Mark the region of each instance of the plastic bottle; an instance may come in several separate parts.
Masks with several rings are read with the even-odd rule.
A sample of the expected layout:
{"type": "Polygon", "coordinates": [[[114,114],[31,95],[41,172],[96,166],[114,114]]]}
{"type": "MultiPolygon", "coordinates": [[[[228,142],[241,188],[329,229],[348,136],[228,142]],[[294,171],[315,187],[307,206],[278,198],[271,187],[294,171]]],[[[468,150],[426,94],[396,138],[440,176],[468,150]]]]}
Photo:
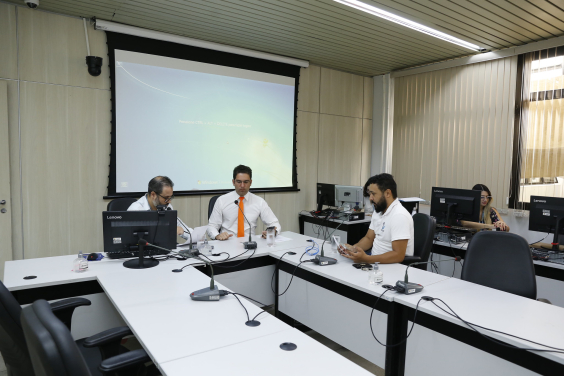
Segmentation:
{"type": "Polygon", "coordinates": [[[77,273],[79,273],[84,272],[88,270],[88,262],[84,257],[82,251],[79,251],[77,258],[73,261],[73,271],[77,273]]]}
{"type": "Polygon", "coordinates": [[[383,273],[379,268],[379,266],[377,262],[373,264],[373,268],[369,273],[369,283],[375,285],[375,284],[379,284],[383,282],[383,273]]]}

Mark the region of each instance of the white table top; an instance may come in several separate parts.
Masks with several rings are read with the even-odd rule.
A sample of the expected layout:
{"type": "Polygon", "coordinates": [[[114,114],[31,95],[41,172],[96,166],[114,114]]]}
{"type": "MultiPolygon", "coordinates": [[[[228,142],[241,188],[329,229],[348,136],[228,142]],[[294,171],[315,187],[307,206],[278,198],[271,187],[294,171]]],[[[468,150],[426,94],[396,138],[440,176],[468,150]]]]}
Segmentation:
{"type": "MultiPolygon", "coordinates": [[[[564,349],[564,322],[560,319],[564,313],[563,308],[483,286],[454,278],[450,278],[434,285],[432,289],[411,295],[395,294],[394,300],[413,308],[423,295],[441,299],[446,303],[463,319],[472,323],[547,345],[564,349]]],[[[421,300],[419,309],[424,312],[461,326],[467,327],[464,323],[439,309],[431,302],[421,300]]],[[[509,344],[520,347],[535,348],[546,348],[541,346],[517,339],[506,335],[479,329],[483,333],[509,344]]],[[[540,355],[564,364],[564,354],[545,352],[534,352],[540,355]]],[[[447,307],[436,301],[438,305],[448,311],[447,307]]]]}
{"type": "MultiPolygon", "coordinates": [[[[77,255],[68,255],[33,259],[6,261],[3,283],[10,291],[79,282],[95,280],[98,275],[109,273],[120,273],[125,269],[122,265],[125,259],[113,259],[105,258],[100,261],[89,262],[89,270],[78,274],[72,271],[72,264],[77,255]],[[36,275],[37,279],[23,280],[24,276],[36,275]]],[[[305,241],[311,237],[284,231],[281,235],[292,240],[276,243],[274,247],[268,247],[265,240],[259,236],[253,237],[258,247],[253,257],[267,256],[273,251],[297,248],[304,248],[311,243],[305,241]]],[[[243,260],[251,256],[252,251],[245,252],[242,243],[249,238],[231,238],[226,241],[211,241],[210,244],[214,245],[213,253],[226,252],[232,257],[237,256],[233,260],[243,260]]],[[[179,261],[173,259],[161,262],[156,268],[170,270],[181,267],[189,263],[200,262],[196,260],[179,261]]],[[[216,256],[207,255],[211,260],[218,261],[224,259],[226,255],[216,256]]],[[[186,248],[179,248],[178,251],[186,248]]]]}
{"type": "MultiPolygon", "coordinates": [[[[376,296],[380,295],[386,290],[381,286],[388,284],[394,286],[398,280],[403,280],[407,266],[400,264],[381,264],[379,266],[383,273],[383,283],[378,285],[372,285],[368,283],[368,272],[357,269],[352,266],[353,261],[337,254],[332,254],[325,251],[325,256],[332,257],[337,259],[337,264],[331,265],[321,266],[311,263],[302,263],[300,267],[306,270],[333,280],[342,284],[376,296]]],[[[430,286],[446,279],[451,278],[440,274],[435,274],[414,268],[410,268],[408,273],[410,281],[416,282],[428,288],[430,286]]],[[[297,265],[304,250],[294,255],[285,255],[283,260],[293,265],[297,265]]],[[[382,298],[389,301],[393,301],[393,294],[388,293],[382,298]]],[[[277,258],[281,257],[284,252],[281,251],[272,253],[277,258]]],[[[302,261],[314,258],[315,256],[306,255],[303,256],[302,261]]]]}
{"type": "MultiPolygon", "coordinates": [[[[221,297],[220,301],[194,301],[190,299],[189,294],[202,288],[209,287],[210,277],[188,266],[182,273],[173,273],[169,270],[153,268],[142,270],[125,269],[120,273],[98,275],[98,279],[109,298],[154,361],[159,364],[184,357],[235,344],[288,329],[288,325],[265,312],[256,319],[262,323],[257,327],[246,326],[247,317],[244,310],[235,297],[230,295],[221,297]]],[[[247,309],[251,318],[264,311],[240,296],[241,301],[247,309]]],[[[220,289],[229,289],[216,282],[220,289]]]]}
{"type": "Polygon", "coordinates": [[[272,334],[218,349],[211,352],[203,352],[195,355],[164,363],[160,368],[166,376],[171,376],[192,374],[197,375],[204,374],[208,376],[235,376],[268,375],[276,376],[305,375],[344,376],[371,375],[371,373],[356,365],[332,350],[322,345],[296,329],[290,328],[289,329],[272,334]],[[286,341],[296,344],[297,348],[292,351],[284,351],[278,346],[286,341]]]}

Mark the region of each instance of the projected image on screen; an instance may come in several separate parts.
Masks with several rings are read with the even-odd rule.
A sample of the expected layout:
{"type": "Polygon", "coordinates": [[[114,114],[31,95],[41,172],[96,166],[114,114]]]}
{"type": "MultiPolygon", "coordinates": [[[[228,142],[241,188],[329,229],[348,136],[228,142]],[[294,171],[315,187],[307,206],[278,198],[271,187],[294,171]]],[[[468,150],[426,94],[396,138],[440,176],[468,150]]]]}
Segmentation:
{"type": "Polygon", "coordinates": [[[231,189],[232,170],[237,164],[249,165],[253,171],[253,188],[293,187],[292,173],[294,138],[295,79],[271,74],[120,50],[115,50],[116,131],[116,192],[146,192],[148,180],[157,175],[167,175],[175,182],[175,191],[231,189]]]}

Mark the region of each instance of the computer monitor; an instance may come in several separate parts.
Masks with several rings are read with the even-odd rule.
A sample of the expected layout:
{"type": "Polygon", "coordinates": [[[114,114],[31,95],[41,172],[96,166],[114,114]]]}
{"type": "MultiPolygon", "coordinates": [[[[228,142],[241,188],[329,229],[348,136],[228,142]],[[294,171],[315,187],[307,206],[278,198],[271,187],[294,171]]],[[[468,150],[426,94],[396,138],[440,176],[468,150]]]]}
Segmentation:
{"type": "Polygon", "coordinates": [[[323,210],[323,205],[335,206],[335,184],[317,183],[317,210],[318,212],[323,210]]]}
{"type": "Polygon", "coordinates": [[[177,211],[173,210],[167,211],[103,211],[103,226],[104,252],[135,251],[139,251],[139,261],[135,260],[125,261],[124,266],[130,268],[146,268],[158,265],[158,260],[143,259],[144,251],[154,248],[150,246],[140,246],[139,242],[141,238],[149,243],[167,249],[171,250],[176,248],[177,226],[177,211]]]}
{"type": "Polygon", "coordinates": [[[559,252],[559,235],[564,235],[564,198],[536,196],[530,196],[530,203],[529,226],[530,231],[553,233],[554,235],[551,249],[559,252]]]}
{"type": "Polygon", "coordinates": [[[335,185],[335,193],[336,203],[338,207],[346,203],[350,203],[353,208],[357,206],[362,209],[364,202],[363,187],[357,186],[353,186],[335,185]]]}
{"type": "Polygon", "coordinates": [[[432,187],[431,206],[430,215],[436,218],[437,222],[449,226],[454,225],[457,220],[463,220],[475,222],[479,222],[480,198],[482,191],[474,190],[432,187]]]}

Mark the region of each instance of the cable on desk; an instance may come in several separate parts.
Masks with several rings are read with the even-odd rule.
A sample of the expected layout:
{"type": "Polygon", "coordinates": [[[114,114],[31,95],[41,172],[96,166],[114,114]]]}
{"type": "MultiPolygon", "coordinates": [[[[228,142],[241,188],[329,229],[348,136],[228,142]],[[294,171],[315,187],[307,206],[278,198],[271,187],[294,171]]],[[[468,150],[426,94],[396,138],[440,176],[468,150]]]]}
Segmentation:
{"type": "Polygon", "coordinates": [[[262,306],[266,306],[266,305],[260,302],[245,295],[238,293],[231,292],[224,290],[223,290],[226,294],[227,295],[233,295],[239,302],[244,309],[246,313],[247,317],[247,321],[253,321],[261,314],[267,312],[263,310],[256,315],[255,315],[253,319],[251,320],[247,310],[240,300],[237,295],[239,295],[255,302],[261,305],[262,306]]]}
{"type": "MultiPolygon", "coordinates": [[[[249,260],[251,258],[252,258],[256,251],[256,248],[255,248],[250,256],[239,263],[235,265],[229,265],[231,266],[225,265],[218,265],[218,264],[214,262],[213,264],[217,267],[224,268],[233,268],[238,266],[249,260]]],[[[225,259],[227,260],[221,260],[221,262],[224,262],[230,259],[225,259]]],[[[241,255],[248,252],[248,250],[244,252],[241,255]]],[[[234,257],[239,257],[240,255],[236,256],[234,257]]]]}
{"type": "Polygon", "coordinates": [[[303,256],[307,253],[305,251],[301,256],[298,263],[293,272],[289,283],[285,290],[280,294],[277,295],[280,296],[281,296],[285,294],[288,290],[291,285],[292,282],[295,274],[300,265],[305,262],[312,262],[312,260],[306,260],[302,261],[303,256]]]}
{"type": "Polygon", "coordinates": [[[423,298],[420,298],[416,306],[414,316],[412,321],[412,325],[407,335],[404,339],[399,342],[395,344],[385,344],[379,341],[374,333],[373,329],[372,322],[373,313],[375,309],[377,304],[381,298],[384,294],[393,289],[389,288],[391,289],[388,289],[379,296],[374,305],[372,308],[370,316],[370,326],[371,332],[375,340],[381,345],[385,347],[395,347],[400,345],[406,342],[410,335],[414,327],[418,310],[419,304],[423,298]]]}
{"type": "Polygon", "coordinates": [[[484,338],[505,347],[528,351],[547,352],[564,353],[564,349],[559,348],[543,344],[530,340],[510,334],[471,323],[463,319],[445,302],[442,299],[425,296],[425,300],[431,301],[435,306],[451,316],[456,318],[464,323],[464,324],[484,338]],[[483,329],[489,331],[501,334],[538,345],[543,346],[550,349],[522,348],[504,343],[499,340],[489,337],[477,330],[475,327],[483,329]],[[439,301],[447,307],[451,312],[446,311],[446,310],[435,303],[435,300],[439,301]]]}
{"type": "Polygon", "coordinates": [[[537,243],[544,241],[550,234],[551,233],[547,233],[547,235],[545,237],[538,241],[534,242],[528,245],[531,246],[537,243]]]}
{"type": "Polygon", "coordinates": [[[276,274],[276,270],[278,270],[279,265],[280,261],[286,254],[290,253],[295,254],[295,252],[289,251],[287,251],[278,259],[271,279],[271,289],[274,294],[276,294],[275,290],[273,286],[275,274],[276,274]]]}

